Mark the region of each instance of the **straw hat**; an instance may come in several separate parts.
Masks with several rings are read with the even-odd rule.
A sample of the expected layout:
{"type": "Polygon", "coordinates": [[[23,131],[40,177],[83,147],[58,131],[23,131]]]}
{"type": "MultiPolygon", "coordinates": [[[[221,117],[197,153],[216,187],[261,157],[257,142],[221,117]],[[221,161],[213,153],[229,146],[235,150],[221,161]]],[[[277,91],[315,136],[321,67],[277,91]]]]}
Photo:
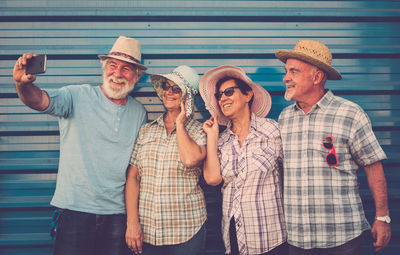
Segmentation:
{"type": "Polygon", "coordinates": [[[139,41],[132,38],[129,38],[124,36],[120,36],[116,41],[113,46],[108,55],[98,55],[99,58],[103,60],[107,58],[112,58],[120,60],[131,63],[139,67],[140,69],[144,70],[148,69],[143,65],[141,63],[141,46],[139,41]]]}
{"type": "Polygon", "coordinates": [[[206,72],[202,77],[200,81],[199,88],[200,94],[204,101],[207,109],[211,115],[218,115],[218,120],[219,124],[223,125],[227,125],[230,120],[224,116],[221,110],[215,97],[216,89],[216,85],[219,80],[227,77],[231,77],[240,79],[244,81],[253,91],[254,97],[250,110],[258,117],[266,117],[270,110],[271,106],[271,97],[269,93],[262,87],[251,80],[246,74],[243,69],[236,66],[228,65],[224,65],[212,69],[206,72]]]}
{"type": "Polygon", "coordinates": [[[188,117],[193,114],[194,104],[194,95],[198,93],[199,83],[200,77],[196,71],[192,68],[185,65],[181,65],[176,68],[171,72],[167,74],[154,74],[150,76],[152,82],[155,90],[159,98],[162,100],[162,93],[163,89],[162,86],[166,81],[166,79],[170,80],[180,87],[182,91],[182,98],[187,98],[187,109],[186,116],[188,117]]]}
{"type": "Polygon", "coordinates": [[[329,80],[338,80],[342,79],[341,74],[331,66],[332,60],[332,55],[330,49],[322,43],[317,41],[309,40],[299,40],[294,47],[292,51],[288,50],[278,50],[275,54],[277,58],[286,63],[287,59],[292,58],[298,59],[304,61],[317,67],[325,71],[329,80]]]}

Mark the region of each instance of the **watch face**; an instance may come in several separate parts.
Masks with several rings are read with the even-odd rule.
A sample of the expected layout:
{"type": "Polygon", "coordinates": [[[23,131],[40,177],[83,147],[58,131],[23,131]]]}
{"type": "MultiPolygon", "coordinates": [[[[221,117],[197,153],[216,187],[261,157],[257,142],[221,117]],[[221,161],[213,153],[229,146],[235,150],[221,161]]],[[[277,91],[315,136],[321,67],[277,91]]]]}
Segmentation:
{"type": "Polygon", "coordinates": [[[390,217],[388,216],[384,216],[385,221],[386,223],[390,223],[391,221],[390,217]]]}
{"type": "Polygon", "coordinates": [[[376,217],[376,220],[382,221],[388,223],[392,222],[391,221],[390,217],[388,216],[383,216],[381,217],[376,217]]]}

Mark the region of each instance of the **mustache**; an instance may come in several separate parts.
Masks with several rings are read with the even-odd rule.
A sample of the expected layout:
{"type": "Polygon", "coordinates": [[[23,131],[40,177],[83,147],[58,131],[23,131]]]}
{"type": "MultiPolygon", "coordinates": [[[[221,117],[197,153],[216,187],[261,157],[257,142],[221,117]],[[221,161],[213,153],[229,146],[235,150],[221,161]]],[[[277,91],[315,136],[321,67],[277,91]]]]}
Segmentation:
{"type": "Polygon", "coordinates": [[[128,81],[124,78],[118,78],[113,75],[109,77],[108,76],[108,81],[111,81],[115,83],[123,83],[125,85],[129,84],[128,83],[128,81]]]}
{"type": "Polygon", "coordinates": [[[285,82],[286,87],[291,86],[293,86],[294,88],[295,84],[293,81],[289,81],[291,82],[285,82]]]}

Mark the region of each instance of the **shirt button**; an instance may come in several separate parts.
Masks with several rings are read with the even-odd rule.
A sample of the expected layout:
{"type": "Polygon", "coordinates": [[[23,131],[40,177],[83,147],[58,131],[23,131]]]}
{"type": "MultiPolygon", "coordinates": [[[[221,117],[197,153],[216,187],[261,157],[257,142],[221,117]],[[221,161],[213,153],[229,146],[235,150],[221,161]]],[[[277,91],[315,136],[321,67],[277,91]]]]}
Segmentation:
{"type": "Polygon", "coordinates": [[[117,132],[118,132],[118,128],[115,128],[114,131],[117,132]]]}
{"type": "Polygon", "coordinates": [[[118,116],[117,120],[119,121],[120,119],[118,116]]]}

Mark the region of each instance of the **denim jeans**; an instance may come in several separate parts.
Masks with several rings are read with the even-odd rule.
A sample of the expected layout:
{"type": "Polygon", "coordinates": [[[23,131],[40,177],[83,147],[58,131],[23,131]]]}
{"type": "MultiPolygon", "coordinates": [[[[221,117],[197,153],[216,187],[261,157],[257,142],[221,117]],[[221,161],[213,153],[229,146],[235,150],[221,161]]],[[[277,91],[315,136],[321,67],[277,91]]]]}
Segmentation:
{"type": "Polygon", "coordinates": [[[290,245],[289,246],[289,254],[292,255],[361,255],[362,251],[363,235],[361,235],[357,237],[342,245],[336,247],[330,248],[321,248],[307,249],[303,249],[290,245]]]}
{"type": "Polygon", "coordinates": [[[205,241],[205,228],[204,224],[201,228],[191,239],[184,243],[173,245],[167,245],[157,246],[151,245],[147,243],[143,243],[143,250],[141,255],[195,255],[201,252],[205,241]]]}
{"type": "Polygon", "coordinates": [[[100,215],[81,212],[64,209],[59,209],[61,213],[59,219],[56,235],[56,241],[53,255],[121,255],[130,254],[125,242],[126,222],[126,214],[104,215],[100,215]]]}

